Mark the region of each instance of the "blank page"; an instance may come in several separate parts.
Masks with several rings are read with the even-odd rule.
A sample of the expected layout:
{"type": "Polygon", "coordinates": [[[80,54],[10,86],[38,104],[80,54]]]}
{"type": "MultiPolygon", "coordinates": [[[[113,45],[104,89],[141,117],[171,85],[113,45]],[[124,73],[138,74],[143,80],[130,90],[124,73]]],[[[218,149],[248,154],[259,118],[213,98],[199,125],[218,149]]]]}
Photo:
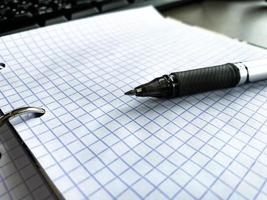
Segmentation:
{"type": "Polygon", "coordinates": [[[155,77],[175,71],[233,62],[267,58],[267,51],[201,29],[164,19],[151,8],[143,8],[81,20],[0,38],[0,58],[8,64],[0,75],[0,107],[5,112],[24,105],[39,106],[45,108],[47,113],[40,118],[17,123],[13,121],[15,128],[47,174],[66,199],[227,199],[267,199],[267,193],[267,127],[265,123],[267,119],[267,96],[266,81],[246,85],[239,87],[211,92],[180,98],[160,100],[152,98],[139,98],[124,96],[124,92],[155,77]]]}

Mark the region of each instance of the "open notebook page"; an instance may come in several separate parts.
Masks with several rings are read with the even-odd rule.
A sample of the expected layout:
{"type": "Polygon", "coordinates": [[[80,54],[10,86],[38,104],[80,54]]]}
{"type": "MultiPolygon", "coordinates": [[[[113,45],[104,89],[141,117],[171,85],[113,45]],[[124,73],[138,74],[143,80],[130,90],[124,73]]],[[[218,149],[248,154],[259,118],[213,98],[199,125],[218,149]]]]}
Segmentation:
{"type": "Polygon", "coordinates": [[[168,100],[160,100],[148,98],[136,98],[126,96],[122,93],[157,76],[175,71],[229,62],[251,60],[267,57],[267,51],[186,25],[165,20],[155,13],[151,7],[86,19],[0,38],[0,56],[8,65],[0,76],[1,91],[0,96],[0,107],[5,112],[23,105],[41,106],[47,110],[46,114],[40,118],[13,124],[18,132],[53,182],[66,199],[175,199],[267,199],[267,149],[267,127],[265,123],[267,118],[266,81],[235,88],[168,100]]]}

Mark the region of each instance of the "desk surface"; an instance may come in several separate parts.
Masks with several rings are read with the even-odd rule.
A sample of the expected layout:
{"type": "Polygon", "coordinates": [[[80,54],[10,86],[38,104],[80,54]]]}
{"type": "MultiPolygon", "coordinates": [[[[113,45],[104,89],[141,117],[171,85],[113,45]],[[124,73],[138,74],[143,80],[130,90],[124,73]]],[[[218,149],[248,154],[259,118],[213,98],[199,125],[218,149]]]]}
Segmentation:
{"type": "Polygon", "coordinates": [[[182,21],[189,24],[199,26],[213,31],[218,32],[231,37],[240,39],[259,46],[267,48],[267,2],[263,0],[226,0],[222,1],[218,0],[205,0],[202,2],[194,3],[180,7],[175,8],[166,12],[163,12],[164,15],[169,16],[182,21]]]}

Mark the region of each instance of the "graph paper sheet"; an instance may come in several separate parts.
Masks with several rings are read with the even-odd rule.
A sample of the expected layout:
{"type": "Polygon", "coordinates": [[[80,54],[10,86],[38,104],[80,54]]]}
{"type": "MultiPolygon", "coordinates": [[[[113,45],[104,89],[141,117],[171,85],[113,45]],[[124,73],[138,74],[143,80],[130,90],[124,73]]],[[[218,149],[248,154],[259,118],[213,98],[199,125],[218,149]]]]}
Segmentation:
{"type": "Polygon", "coordinates": [[[0,165],[0,200],[16,200],[20,199],[27,200],[45,200],[56,199],[51,190],[33,164],[29,158],[22,145],[18,142],[8,126],[0,127],[0,150],[1,154],[0,165]]]}
{"type": "Polygon", "coordinates": [[[0,58],[8,65],[0,75],[0,107],[5,112],[24,105],[39,106],[45,108],[47,113],[40,118],[24,121],[20,123],[12,122],[15,128],[65,199],[215,199],[267,199],[267,193],[267,101],[266,81],[234,88],[168,100],[161,100],[149,98],[136,98],[123,95],[124,92],[155,77],[175,71],[239,61],[267,58],[267,51],[201,29],[164,19],[150,7],[137,10],[117,13],[63,24],[0,38],[0,58]]]}

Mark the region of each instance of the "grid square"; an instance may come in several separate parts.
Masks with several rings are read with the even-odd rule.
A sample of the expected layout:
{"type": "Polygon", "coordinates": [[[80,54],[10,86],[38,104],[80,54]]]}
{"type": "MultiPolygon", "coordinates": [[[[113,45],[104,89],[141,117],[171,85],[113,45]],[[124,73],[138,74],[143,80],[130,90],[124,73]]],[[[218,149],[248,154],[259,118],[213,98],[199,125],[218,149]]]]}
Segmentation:
{"type": "Polygon", "coordinates": [[[227,199],[230,195],[232,191],[232,189],[228,186],[224,184],[224,183],[219,180],[217,181],[216,181],[214,185],[211,188],[212,192],[213,191],[223,199],[227,199]]]}
{"type": "Polygon", "coordinates": [[[84,168],[80,167],[79,167],[75,169],[69,173],[69,174],[71,178],[75,184],[79,184],[79,182],[80,182],[88,178],[89,178],[90,175],[89,174],[84,168]]]}
{"type": "Polygon", "coordinates": [[[182,191],[178,193],[178,195],[173,199],[180,200],[178,199],[187,200],[194,200],[195,198],[194,197],[189,195],[189,193],[188,193],[183,190],[182,191]]]}
{"type": "Polygon", "coordinates": [[[110,194],[111,193],[114,197],[118,197],[121,193],[127,189],[127,185],[126,185],[120,180],[116,178],[117,179],[115,179],[109,183],[108,183],[106,187],[110,194]],[[113,186],[115,185],[116,187],[113,186]]]}
{"type": "Polygon", "coordinates": [[[218,176],[223,172],[224,168],[220,165],[212,160],[205,166],[205,169],[215,176],[218,176]]]}
{"type": "Polygon", "coordinates": [[[155,151],[153,151],[149,153],[145,158],[145,160],[149,162],[151,165],[155,166],[162,162],[164,158],[165,157],[163,157],[158,153],[155,151]]]}
{"type": "Polygon", "coordinates": [[[162,183],[160,184],[159,189],[161,189],[161,191],[171,199],[181,188],[181,187],[171,180],[169,179],[166,180],[162,183]]]}
{"type": "Polygon", "coordinates": [[[143,198],[149,194],[154,188],[153,185],[150,184],[147,180],[143,179],[140,180],[133,185],[132,187],[136,193],[137,193],[143,198]]]}
{"type": "Polygon", "coordinates": [[[249,171],[246,175],[244,179],[246,181],[256,188],[259,189],[261,187],[264,182],[264,178],[263,178],[251,171],[249,171]]]}
{"type": "Polygon", "coordinates": [[[164,160],[162,163],[161,162],[157,168],[164,174],[168,176],[174,172],[177,168],[176,166],[167,160],[164,160]]]}
{"type": "Polygon", "coordinates": [[[203,199],[207,199],[218,200],[221,198],[217,196],[216,195],[216,194],[210,191],[208,191],[203,197],[203,199]]]}
{"type": "Polygon", "coordinates": [[[187,143],[187,144],[197,150],[201,148],[204,144],[205,143],[196,137],[192,137],[187,143]]]}
{"type": "Polygon", "coordinates": [[[117,122],[113,120],[114,121],[112,121],[107,124],[106,125],[106,126],[108,129],[109,130],[112,132],[121,127],[121,125],[117,122]]]}
{"type": "Polygon", "coordinates": [[[136,199],[140,199],[142,198],[138,196],[137,193],[134,192],[128,189],[129,190],[127,190],[118,197],[116,198],[119,200],[136,199]]]}
{"type": "Polygon", "coordinates": [[[183,187],[193,178],[190,175],[181,169],[178,169],[178,170],[174,172],[171,176],[172,179],[176,182],[182,187],[183,187]]]}
{"type": "Polygon", "coordinates": [[[233,162],[232,162],[230,166],[228,168],[229,170],[235,174],[236,174],[241,177],[242,177],[246,174],[248,169],[247,169],[243,166],[235,161],[233,162]]]}
{"type": "Polygon", "coordinates": [[[169,110],[162,114],[163,116],[171,121],[175,119],[177,116],[175,113],[170,110],[169,110]]]}
{"type": "Polygon", "coordinates": [[[136,164],[133,166],[133,169],[137,171],[137,172],[143,176],[145,176],[148,172],[152,170],[153,168],[149,163],[144,161],[145,160],[142,160],[140,161],[136,164]]]}
{"type": "Polygon", "coordinates": [[[152,149],[147,145],[143,143],[141,143],[135,147],[134,148],[135,152],[139,155],[143,157],[144,156],[148,154],[150,152],[151,152],[152,149]]]}
{"type": "Polygon", "coordinates": [[[95,174],[95,178],[102,184],[104,185],[115,177],[114,175],[109,169],[105,168],[95,174]]]}
{"type": "Polygon", "coordinates": [[[147,145],[153,149],[154,149],[162,143],[163,142],[156,137],[152,135],[153,136],[151,136],[144,141],[147,145]]]}
{"type": "Polygon", "coordinates": [[[108,147],[104,142],[98,140],[98,141],[90,145],[90,149],[97,154],[98,154],[106,150],[108,147]]]}
{"type": "Polygon", "coordinates": [[[196,155],[195,153],[191,159],[193,161],[197,164],[202,167],[208,163],[210,159],[206,156],[203,154],[199,152],[196,153],[196,155]]]}
{"type": "Polygon", "coordinates": [[[196,164],[189,160],[180,168],[182,169],[188,173],[192,176],[194,176],[199,172],[201,168],[196,164]]]}
{"type": "Polygon", "coordinates": [[[161,145],[157,147],[156,151],[161,155],[167,158],[171,155],[174,151],[171,147],[164,143],[161,144],[161,145]]]}
{"type": "Polygon", "coordinates": [[[102,188],[100,189],[94,193],[90,196],[92,199],[100,199],[107,200],[111,200],[113,199],[111,195],[105,190],[102,188]]]}
{"type": "Polygon", "coordinates": [[[107,136],[103,138],[103,142],[108,146],[111,146],[115,144],[119,141],[119,138],[113,134],[111,134],[107,135],[107,136]]]}
{"type": "Polygon", "coordinates": [[[159,125],[163,127],[164,126],[168,123],[170,122],[165,118],[166,117],[160,116],[156,118],[155,117],[154,122],[155,122],[159,125]]]}
{"type": "Polygon", "coordinates": [[[56,180],[55,182],[57,185],[58,189],[62,190],[60,191],[65,191],[73,187],[74,185],[71,181],[67,176],[65,176],[61,177],[62,178],[56,180]]]}
{"type": "Polygon", "coordinates": [[[86,196],[87,194],[87,196],[91,194],[97,190],[101,187],[98,183],[97,181],[92,178],[88,178],[90,179],[87,179],[78,185],[81,187],[79,187],[86,196]]]}
{"type": "Polygon", "coordinates": [[[120,177],[127,185],[131,185],[136,182],[136,181],[140,179],[140,177],[135,171],[130,168],[129,169],[120,175],[120,177]]]}
{"type": "Polygon", "coordinates": [[[167,177],[161,173],[156,169],[153,169],[153,170],[149,172],[146,176],[146,177],[153,185],[157,186],[167,177]]]}
{"type": "Polygon", "coordinates": [[[125,137],[125,140],[124,140],[128,147],[129,146],[131,148],[135,147],[137,145],[141,142],[138,138],[133,135],[129,135],[126,139],[125,137]]]}
{"type": "Polygon", "coordinates": [[[177,149],[183,145],[183,142],[179,139],[174,136],[169,137],[165,142],[172,148],[175,149],[177,149]]]}
{"type": "Polygon", "coordinates": [[[118,176],[119,175],[128,169],[129,167],[127,164],[120,159],[118,159],[116,160],[110,164],[109,163],[109,167],[112,171],[112,172],[118,176]]]}
{"type": "Polygon", "coordinates": [[[182,155],[180,153],[176,152],[175,152],[170,156],[169,155],[168,160],[175,165],[179,167],[180,166],[185,163],[187,159],[182,155]]]}
{"type": "Polygon", "coordinates": [[[190,192],[196,199],[200,199],[200,198],[206,191],[208,189],[195,180],[191,180],[186,186],[186,188],[185,186],[186,190],[190,192]]]}
{"type": "Polygon", "coordinates": [[[213,159],[220,164],[225,167],[226,167],[231,163],[233,159],[230,158],[224,154],[220,152],[218,154],[217,153],[213,159]]]}
{"type": "Polygon", "coordinates": [[[79,161],[79,162],[84,163],[94,157],[94,155],[90,150],[85,148],[85,149],[82,150],[76,153],[75,156],[79,161]]]}
{"type": "Polygon", "coordinates": [[[180,147],[178,151],[183,155],[188,158],[192,157],[194,154],[195,152],[196,154],[196,150],[193,149],[193,148],[186,144],[184,144],[184,145],[180,147]]]}
{"type": "Polygon", "coordinates": [[[126,137],[130,134],[131,134],[130,131],[123,127],[122,127],[118,129],[113,132],[113,134],[120,138],[121,139],[125,138],[126,137]]]}
{"type": "Polygon", "coordinates": [[[242,182],[242,184],[241,182],[236,190],[237,191],[241,194],[248,198],[249,199],[254,199],[258,192],[258,190],[257,190],[250,185],[244,182],[242,182]]]}
{"type": "Polygon", "coordinates": [[[128,151],[129,151],[129,148],[126,144],[121,141],[119,141],[119,142],[112,146],[112,148],[115,153],[120,156],[124,154],[128,151]]]}
{"type": "Polygon", "coordinates": [[[141,126],[135,122],[133,121],[132,121],[126,125],[125,128],[126,128],[132,133],[136,132],[140,127],[141,129],[141,126]]]}
{"type": "Polygon", "coordinates": [[[158,125],[154,122],[149,122],[149,123],[144,126],[144,127],[147,131],[155,133],[156,132],[160,129],[160,126],[158,125]]]}
{"type": "Polygon", "coordinates": [[[162,130],[159,130],[157,133],[153,134],[161,140],[166,142],[168,137],[169,139],[171,136],[171,134],[165,130],[164,129],[160,129],[162,130]]]}
{"type": "Polygon", "coordinates": [[[228,171],[226,171],[220,176],[220,180],[221,180],[228,185],[232,187],[230,188],[235,188],[239,183],[241,181],[239,177],[231,172],[227,170],[228,171]]]}
{"type": "Polygon", "coordinates": [[[66,192],[65,194],[65,198],[68,199],[81,199],[85,197],[83,196],[82,193],[81,194],[77,188],[72,188],[72,189],[66,192]]]}
{"type": "Polygon", "coordinates": [[[104,165],[97,157],[93,157],[93,158],[85,163],[84,164],[83,166],[87,169],[87,171],[91,173],[92,174],[93,174],[100,170],[104,167],[104,165]]]}

